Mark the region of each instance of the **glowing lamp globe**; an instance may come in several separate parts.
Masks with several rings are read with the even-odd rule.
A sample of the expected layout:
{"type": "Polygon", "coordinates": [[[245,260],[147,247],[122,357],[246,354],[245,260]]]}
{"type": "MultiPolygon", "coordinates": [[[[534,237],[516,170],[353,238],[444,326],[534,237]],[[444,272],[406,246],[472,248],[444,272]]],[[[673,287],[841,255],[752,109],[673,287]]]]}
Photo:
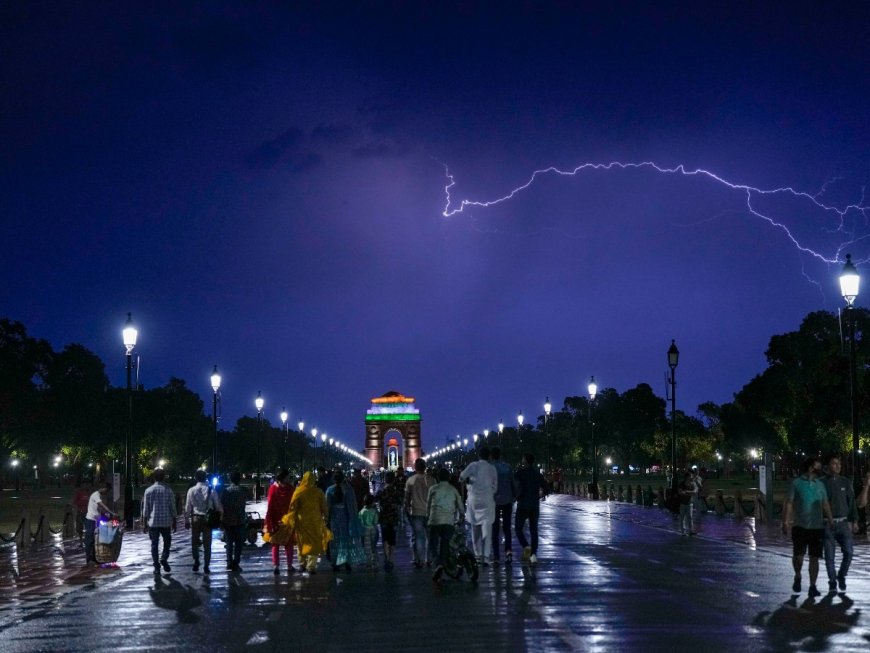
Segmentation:
{"type": "Polygon", "coordinates": [[[594,376],[590,378],[590,382],[588,385],[588,391],[590,399],[594,401],[597,394],[598,387],[594,380],[594,376]]]}
{"type": "Polygon", "coordinates": [[[210,378],[212,387],[215,394],[219,391],[221,384],[221,376],[218,371],[217,365],[214,365],[214,369],[212,374],[210,378]]]}
{"type": "Polygon", "coordinates": [[[851,259],[851,255],[847,254],[845,264],[839,278],[841,293],[847,304],[851,307],[859,293],[860,277],[851,259]]]}
{"type": "Polygon", "coordinates": [[[128,317],[122,332],[123,342],[129,354],[135,346],[137,341],[138,331],[133,322],[132,319],[131,313],[128,313],[128,317]]]}

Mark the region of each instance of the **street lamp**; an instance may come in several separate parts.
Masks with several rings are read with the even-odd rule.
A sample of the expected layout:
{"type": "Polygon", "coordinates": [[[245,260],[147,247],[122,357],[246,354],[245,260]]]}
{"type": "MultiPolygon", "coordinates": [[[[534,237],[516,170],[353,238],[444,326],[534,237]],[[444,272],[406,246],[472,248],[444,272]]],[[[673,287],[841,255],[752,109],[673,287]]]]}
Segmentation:
{"type": "Polygon", "coordinates": [[[288,431],[289,427],[287,422],[289,415],[286,410],[286,408],[282,407],[282,413],[281,411],[280,416],[282,423],[284,432],[282,452],[282,466],[285,470],[287,468],[286,457],[286,449],[287,445],[288,431]]]}
{"type": "Polygon", "coordinates": [[[548,435],[548,422],[550,415],[552,406],[547,395],[544,405],[544,429],[546,452],[546,468],[549,472],[550,466],[550,445],[548,435]]]}
{"type": "Polygon", "coordinates": [[[131,313],[128,313],[127,320],[122,331],[123,343],[126,350],[126,376],[128,399],[128,426],[125,447],[125,481],[124,504],[124,514],[126,526],[130,530],[133,526],[133,492],[132,469],[132,446],[133,418],[132,353],[137,341],[138,331],[133,322],[131,313]]]}
{"type": "Polygon", "coordinates": [[[326,447],[328,435],[324,431],[321,435],[321,463],[325,468],[326,464],[326,456],[327,454],[326,447]]]}
{"type": "Polygon", "coordinates": [[[672,339],[672,343],[667,352],[668,365],[670,369],[670,373],[668,379],[670,386],[671,414],[672,427],[671,442],[671,462],[672,480],[671,487],[672,493],[676,493],[678,481],[677,477],[676,454],[676,420],[675,397],[675,370],[679,361],[679,351],[675,344],[675,340],[672,339]]]}
{"type": "Polygon", "coordinates": [[[255,500],[259,501],[261,488],[260,483],[261,457],[261,444],[263,425],[263,419],[262,419],[264,403],[264,399],[262,398],[261,391],[258,391],[258,394],[255,400],[255,404],[258,414],[258,427],[257,450],[257,463],[255,487],[255,500]]]}
{"type": "Polygon", "coordinates": [[[304,433],[304,421],[300,420],[297,425],[300,435],[300,440],[299,438],[300,446],[299,445],[300,453],[300,460],[299,475],[301,476],[303,472],[304,466],[304,444],[305,440],[304,433]]]}
{"type": "Polygon", "coordinates": [[[520,410],[517,416],[518,430],[520,450],[520,455],[522,458],[523,452],[523,442],[522,429],[524,421],[524,417],[521,410],[520,410]]]}
{"type": "Polygon", "coordinates": [[[594,500],[599,500],[598,476],[597,453],[595,440],[594,421],[594,404],[596,397],[598,388],[593,375],[587,387],[590,400],[589,407],[589,416],[591,436],[592,477],[591,486],[591,493],[594,500]]]}
{"type": "Polygon", "coordinates": [[[218,469],[216,464],[217,450],[218,424],[218,400],[221,383],[221,376],[218,371],[216,363],[210,378],[213,394],[213,443],[212,466],[212,472],[216,477],[218,469]]]}
{"type": "Polygon", "coordinates": [[[16,458],[11,461],[11,464],[15,471],[16,481],[16,491],[20,491],[20,478],[19,465],[20,461],[16,458]]]}
{"type": "Polygon", "coordinates": [[[856,319],[854,302],[859,293],[860,277],[856,268],[852,262],[851,255],[847,254],[844,266],[839,278],[841,293],[847,304],[846,314],[849,327],[850,357],[851,416],[852,426],[852,460],[853,484],[856,489],[860,487],[861,479],[860,471],[858,424],[858,395],[856,365],[855,323],[856,319]]]}
{"type": "Polygon", "coordinates": [[[499,447],[503,446],[502,438],[503,434],[504,426],[503,420],[500,420],[498,424],[499,438],[499,447]]]}
{"type": "Polygon", "coordinates": [[[314,464],[315,470],[318,466],[317,461],[317,435],[318,431],[317,428],[312,428],[311,431],[314,442],[314,464]]]}

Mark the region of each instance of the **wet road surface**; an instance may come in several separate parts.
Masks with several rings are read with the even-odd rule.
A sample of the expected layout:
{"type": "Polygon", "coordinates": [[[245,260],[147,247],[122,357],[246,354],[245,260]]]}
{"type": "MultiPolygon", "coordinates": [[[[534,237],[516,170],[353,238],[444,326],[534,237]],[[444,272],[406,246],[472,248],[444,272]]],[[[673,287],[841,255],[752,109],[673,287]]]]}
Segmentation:
{"type": "MultiPolygon", "coordinates": [[[[273,576],[269,545],[245,546],[241,575],[227,574],[223,545],[215,539],[211,576],[193,572],[188,532],[180,528],[173,540],[170,574],[153,577],[148,539],[140,533],[127,534],[117,568],[82,568],[84,554],[74,541],[19,552],[10,546],[0,548],[0,652],[25,651],[387,651],[391,649],[454,651],[693,651],[870,651],[870,621],[863,611],[870,602],[870,545],[859,544],[847,592],[808,601],[806,571],[802,596],[793,596],[788,544],[773,528],[707,515],[696,538],[680,537],[668,512],[621,503],[585,501],[559,494],[542,504],[539,562],[535,567],[520,564],[482,569],[479,584],[453,580],[434,586],[427,571],[412,568],[407,541],[400,535],[395,569],[390,573],[360,569],[336,574],[323,562],[317,575],[273,576]]],[[[823,569],[818,587],[825,593],[827,584],[823,569]]]]}

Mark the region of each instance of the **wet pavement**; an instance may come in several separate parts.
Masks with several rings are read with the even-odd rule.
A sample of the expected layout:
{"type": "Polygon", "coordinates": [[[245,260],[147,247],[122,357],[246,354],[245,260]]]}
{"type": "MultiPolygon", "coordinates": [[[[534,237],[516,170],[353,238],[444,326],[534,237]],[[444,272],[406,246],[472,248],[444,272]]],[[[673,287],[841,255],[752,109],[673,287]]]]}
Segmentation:
{"type": "MultiPolygon", "coordinates": [[[[658,509],[613,502],[593,502],[556,494],[542,505],[539,563],[535,567],[519,564],[483,569],[478,584],[455,580],[434,586],[427,571],[412,568],[407,542],[401,535],[393,572],[359,570],[334,574],[325,562],[317,575],[273,576],[269,545],[246,546],[242,557],[243,574],[227,575],[223,545],[216,539],[211,576],[192,572],[189,533],[181,528],[173,539],[170,574],[153,577],[148,539],[139,532],[126,534],[117,568],[82,568],[84,556],[75,540],[18,551],[11,545],[0,547],[0,651],[301,651],[476,650],[503,651],[704,651],[867,651],[870,647],[870,622],[863,608],[870,603],[870,545],[861,538],[846,593],[808,600],[805,571],[803,595],[793,596],[788,542],[771,526],[706,515],[695,538],[679,536],[674,518],[658,509]]],[[[823,569],[818,587],[828,588],[823,569]]]]}

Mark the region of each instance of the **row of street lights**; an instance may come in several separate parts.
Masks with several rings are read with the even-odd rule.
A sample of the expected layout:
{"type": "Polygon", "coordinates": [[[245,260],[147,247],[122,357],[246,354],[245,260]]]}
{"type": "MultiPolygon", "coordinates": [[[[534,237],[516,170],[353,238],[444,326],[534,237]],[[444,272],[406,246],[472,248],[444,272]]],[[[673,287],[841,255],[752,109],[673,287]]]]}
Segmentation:
{"type": "MultiPolygon", "coordinates": [[[[841,293],[847,305],[846,313],[849,330],[853,481],[856,485],[860,483],[858,421],[858,396],[856,364],[855,319],[854,303],[859,293],[860,276],[848,253],[839,279],[841,293]]],[[[122,333],[123,342],[126,352],[126,375],[128,399],[128,426],[126,434],[124,467],[126,480],[124,494],[124,516],[128,528],[132,527],[133,517],[133,490],[132,467],[133,435],[133,384],[132,373],[134,365],[132,355],[138,339],[138,330],[132,320],[132,316],[129,312],[122,333]]],[[[666,355],[670,372],[667,378],[670,387],[671,417],[671,453],[672,491],[677,487],[676,460],[676,391],[675,371],[679,361],[679,352],[673,339],[666,355]]],[[[213,424],[214,436],[212,456],[212,471],[217,472],[217,439],[218,407],[221,378],[216,364],[210,379],[213,392],[213,424]]],[[[598,499],[597,474],[597,454],[595,440],[593,408],[597,391],[593,376],[588,386],[590,402],[590,425],[593,462],[592,489],[593,497],[598,499]]],[[[264,400],[259,391],[255,403],[258,419],[257,468],[256,490],[259,497],[260,491],[261,444],[264,400]]],[[[548,396],[544,404],[544,425],[548,468],[550,459],[548,424],[552,407],[548,396]]],[[[285,408],[280,414],[284,430],[284,448],[282,454],[282,463],[286,466],[287,421],[289,416],[285,408]]],[[[524,416],[519,410],[517,421],[521,447],[524,416]]],[[[314,441],[316,466],[317,429],[312,427],[311,431],[314,441]]],[[[500,445],[505,424],[500,420],[498,427],[500,445]]],[[[344,445],[339,445],[362,460],[366,459],[344,445]]],[[[321,433],[322,447],[327,445],[327,433],[321,433]]],[[[300,433],[304,433],[304,422],[300,420],[298,425],[300,433]]],[[[337,441],[329,437],[328,442],[332,445],[337,441]]],[[[488,439],[489,431],[484,430],[484,437],[488,439]]],[[[476,445],[477,437],[476,433],[474,439],[476,445]]]]}

